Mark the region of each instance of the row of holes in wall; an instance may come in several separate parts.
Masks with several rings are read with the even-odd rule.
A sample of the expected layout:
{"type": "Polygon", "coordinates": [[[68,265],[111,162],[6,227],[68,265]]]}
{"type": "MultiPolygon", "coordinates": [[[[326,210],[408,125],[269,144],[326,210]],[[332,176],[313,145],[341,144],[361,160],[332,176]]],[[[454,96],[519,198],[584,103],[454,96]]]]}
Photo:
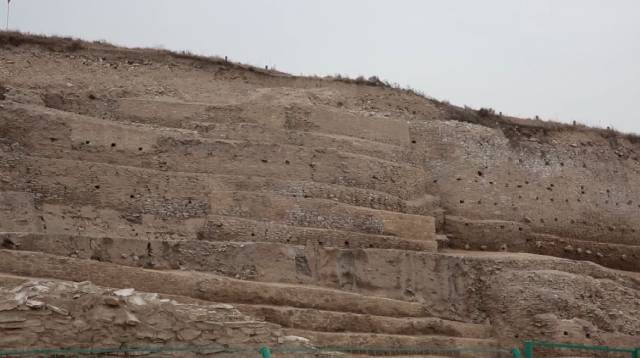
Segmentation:
{"type": "MultiPolygon", "coordinates": [[[[632,228],[630,229],[620,228],[619,231],[623,233],[627,231],[631,232],[632,233],[636,233],[636,229],[632,228]]],[[[572,224],[578,223],[585,224],[590,224],[585,220],[581,221],[577,221],[573,219],[572,218],[569,222],[572,224]]],[[[611,226],[607,226],[608,231],[614,231],[617,229],[611,226]]],[[[503,230],[507,229],[505,225],[499,225],[498,227],[502,230],[503,230]]],[[[596,223],[595,226],[602,228],[604,228],[604,225],[596,223]]],[[[539,218],[541,223],[545,223],[545,220],[543,218],[539,218]]],[[[554,223],[559,221],[558,217],[553,219],[554,223]]],[[[518,227],[518,231],[524,231],[523,227],[518,227]]],[[[470,223],[466,223],[463,225],[467,226],[470,226],[470,223]]]]}
{"type": "MultiPolygon", "coordinates": [[[[621,202],[617,202],[606,199],[603,204],[607,205],[615,202],[615,206],[621,206],[621,202]]],[[[552,192],[556,186],[552,183],[545,187],[546,191],[552,192]]],[[[584,185],[580,185],[580,195],[586,195],[587,193],[584,185]]],[[[529,181],[525,181],[524,184],[516,184],[516,188],[523,188],[524,185],[530,185],[529,181]]],[[[611,190],[607,188],[603,194],[610,198],[611,196],[611,190]]],[[[629,206],[634,205],[634,200],[627,200],[624,204],[629,206]]],[[[482,171],[478,171],[477,173],[480,178],[484,175],[482,171]]],[[[460,205],[465,203],[465,199],[460,199],[459,201],[460,205]]],[[[498,185],[493,181],[489,181],[488,184],[491,185],[498,185]]],[[[551,197],[553,198],[549,198],[549,202],[556,202],[555,198],[551,197]]],[[[576,200],[576,202],[581,202],[583,201],[579,196],[576,200]]],[[[463,179],[459,176],[455,181],[462,181],[463,179]]],[[[541,200],[540,196],[536,196],[535,199],[537,201],[541,200]]],[[[477,204],[481,206],[482,201],[478,199],[477,204]]],[[[509,183],[505,183],[505,187],[509,189],[509,183]]],[[[524,197],[522,195],[518,195],[518,199],[522,199],[524,197]]],[[[569,203],[571,199],[565,199],[564,202],[569,203]]],[[[599,203],[594,203],[594,207],[599,207],[599,203]]],[[[492,205],[496,206],[499,204],[495,201],[492,205]]],[[[438,180],[436,179],[432,181],[437,184],[438,180]]],[[[637,207],[640,208],[640,204],[637,204],[637,207]]],[[[479,182],[476,178],[474,182],[479,182]]]]}
{"type": "MultiPolygon", "coordinates": [[[[118,145],[115,143],[111,143],[109,147],[114,148],[118,145]]],[[[265,163],[269,163],[267,159],[261,159],[261,162],[265,163]]],[[[286,160],[283,162],[287,165],[291,164],[289,160],[286,160]]],[[[84,144],[89,145],[91,142],[88,140],[84,142],[84,144]]],[[[56,141],[58,139],[56,138],[50,138],[52,142],[56,141]]],[[[138,147],[138,151],[143,151],[143,147],[138,147]]],[[[213,154],[210,151],[209,155],[213,154]]],[[[311,163],[310,166],[312,166],[311,163]]]]}
{"type": "MultiPolygon", "coordinates": [[[[584,195],[587,194],[587,190],[583,184],[579,186],[580,191],[580,195],[584,195]]],[[[544,188],[551,193],[555,188],[555,184],[551,183],[544,188]]],[[[524,181],[524,186],[523,184],[516,184],[516,188],[521,189],[526,185],[530,185],[530,181],[524,181]]],[[[611,190],[607,188],[602,194],[608,196],[606,197],[611,197],[611,190]]],[[[488,181],[488,185],[498,185],[495,181],[488,181]]],[[[477,173],[479,177],[483,177],[483,171],[478,171],[477,173]]],[[[510,187],[509,183],[504,183],[505,189],[510,187]]],[[[456,179],[458,182],[464,179],[458,176],[456,179]]],[[[632,199],[626,202],[629,205],[633,204],[632,199]]],[[[432,183],[438,183],[438,179],[434,179],[432,183]]],[[[479,182],[478,179],[474,179],[475,184],[479,182]]],[[[640,204],[637,206],[640,207],[640,204]]]]}

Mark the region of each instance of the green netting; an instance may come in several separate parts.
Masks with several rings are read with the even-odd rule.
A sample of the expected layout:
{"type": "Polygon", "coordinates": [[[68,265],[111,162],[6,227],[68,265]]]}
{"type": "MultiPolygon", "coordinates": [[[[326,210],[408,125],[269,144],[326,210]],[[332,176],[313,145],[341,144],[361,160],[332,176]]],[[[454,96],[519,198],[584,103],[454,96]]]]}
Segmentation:
{"type": "Polygon", "coordinates": [[[183,353],[187,352],[198,353],[214,353],[218,354],[231,353],[243,353],[243,356],[268,357],[276,357],[280,355],[305,354],[316,354],[336,352],[357,354],[378,355],[436,354],[441,355],[449,353],[456,355],[463,352],[476,353],[478,357],[511,357],[511,351],[504,349],[478,348],[445,348],[415,347],[397,348],[375,347],[370,348],[360,347],[324,347],[320,348],[302,347],[276,347],[272,348],[266,347],[259,348],[255,347],[245,347],[237,348],[217,346],[192,346],[188,347],[140,347],[118,348],[64,348],[0,350],[0,357],[35,356],[95,355],[118,354],[125,355],[139,353],[183,353]]]}
{"type": "Polygon", "coordinates": [[[560,343],[530,341],[525,341],[523,356],[518,348],[508,349],[490,348],[447,347],[443,348],[425,347],[323,347],[319,348],[309,347],[291,347],[281,346],[272,348],[268,347],[241,347],[207,346],[161,347],[129,347],[107,348],[56,348],[0,350],[0,357],[39,356],[74,356],[87,355],[91,356],[110,355],[128,355],[148,353],[169,354],[191,353],[208,354],[237,354],[244,357],[262,357],[266,358],[282,356],[309,355],[338,352],[352,354],[363,354],[375,356],[394,355],[429,354],[458,356],[462,354],[468,356],[494,358],[510,357],[517,358],[534,358],[536,349],[545,351],[542,356],[548,356],[548,350],[574,350],[592,352],[596,352],[599,357],[609,354],[619,354],[611,357],[640,358],[640,348],[626,348],[560,343]]]}
{"type": "Polygon", "coordinates": [[[640,348],[627,348],[603,346],[562,343],[535,341],[525,341],[524,348],[524,358],[534,358],[536,350],[542,350],[545,352],[545,356],[556,350],[564,350],[579,351],[585,354],[591,354],[598,357],[609,357],[640,358],[640,348]]]}
{"type": "Polygon", "coordinates": [[[287,353],[300,352],[302,353],[307,352],[332,352],[355,353],[400,353],[404,354],[415,353],[444,353],[467,352],[501,353],[509,352],[509,350],[480,348],[431,348],[425,347],[403,348],[377,348],[355,347],[335,347],[313,348],[291,347],[282,347],[280,348],[271,348],[272,352],[289,352],[287,353]]]}
{"type": "Polygon", "coordinates": [[[178,353],[182,352],[205,353],[222,353],[259,352],[259,348],[232,348],[220,346],[192,346],[188,347],[141,347],[119,348],[57,348],[25,349],[0,350],[0,357],[15,356],[22,356],[45,355],[45,356],[84,355],[117,354],[118,353],[126,354],[131,353],[178,353]]]}

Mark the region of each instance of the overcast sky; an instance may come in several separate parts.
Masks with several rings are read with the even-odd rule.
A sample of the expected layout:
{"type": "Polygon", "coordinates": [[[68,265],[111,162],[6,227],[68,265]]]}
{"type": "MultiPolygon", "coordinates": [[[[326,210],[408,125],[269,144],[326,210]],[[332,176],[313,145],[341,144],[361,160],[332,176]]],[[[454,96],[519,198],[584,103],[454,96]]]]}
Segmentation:
{"type": "Polygon", "coordinates": [[[573,120],[593,125],[640,133],[640,1],[636,0],[405,0],[223,0],[12,0],[10,28],[26,32],[72,36],[90,40],[102,39],[119,45],[168,48],[210,55],[227,55],[231,59],[260,66],[273,64],[279,70],[295,74],[324,74],[372,75],[418,89],[429,95],[455,104],[476,107],[491,107],[508,114],[569,122],[573,120]]]}

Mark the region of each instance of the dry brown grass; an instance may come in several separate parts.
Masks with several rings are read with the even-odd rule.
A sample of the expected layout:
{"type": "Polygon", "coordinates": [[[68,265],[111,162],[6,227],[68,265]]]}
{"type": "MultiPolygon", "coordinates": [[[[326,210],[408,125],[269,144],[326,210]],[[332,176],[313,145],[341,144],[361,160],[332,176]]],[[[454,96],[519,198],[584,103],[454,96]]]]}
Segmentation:
{"type": "Polygon", "coordinates": [[[218,66],[223,65],[249,71],[254,73],[275,76],[289,76],[288,74],[228,60],[218,56],[205,56],[194,54],[188,51],[173,51],[164,49],[142,48],[124,48],[113,45],[103,40],[90,42],[69,37],[49,36],[37,35],[12,31],[0,31],[0,48],[5,47],[17,47],[27,45],[32,45],[41,47],[54,52],[77,52],[81,50],[104,50],[117,51],[121,52],[129,57],[144,59],[159,59],[165,57],[182,60],[186,60],[203,67],[210,65],[218,66]]]}
{"type": "Polygon", "coordinates": [[[529,137],[537,137],[543,140],[554,133],[571,131],[588,133],[597,135],[610,141],[620,139],[624,139],[634,144],[640,144],[640,135],[633,133],[624,133],[611,128],[604,128],[592,127],[579,123],[570,124],[549,120],[543,120],[539,118],[528,119],[509,117],[496,114],[494,110],[490,108],[483,108],[476,110],[468,107],[462,108],[446,104],[441,104],[441,108],[445,109],[448,119],[453,120],[481,125],[487,127],[501,129],[506,136],[513,140],[517,140],[529,137]]]}
{"type": "Polygon", "coordinates": [[[74,52],[85,48],[86,42],[81,40],[68,37],[48,36],[25,34],[18,32],[14,32],[0,31],[0,47],[6,47],[11,46],[16,47],[24,45],[36,45],[55,52],[74,52]]]}

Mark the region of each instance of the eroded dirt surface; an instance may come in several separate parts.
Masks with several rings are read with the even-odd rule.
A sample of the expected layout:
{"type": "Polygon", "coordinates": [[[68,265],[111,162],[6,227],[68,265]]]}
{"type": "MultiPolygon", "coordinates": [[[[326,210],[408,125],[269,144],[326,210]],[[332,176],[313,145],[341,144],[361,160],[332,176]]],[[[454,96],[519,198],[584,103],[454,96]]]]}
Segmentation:
{"type": "Polygon", "coordinates": [[[640,340],[640,256],[639,245],[640,181],[636,138],[582,127],[552,125],[459,109],[411,93],[370,83],[296,77],[220,61],[179,56],[160,51],[123,49],[100,44],[6,34],[0,34],[0,274],[0,348],[159,344],[220,344],[391,347],[407,346],[508,348],[526,339],[633,346],[640,340]],[[215,315],[216,327],[201,322],[200,312],[215,315]],[[138,292],[126,299],[113,294],[116,290],[131,288],[138,292]],[[161,310],[166,323],[153,323],[161,310]]]}

